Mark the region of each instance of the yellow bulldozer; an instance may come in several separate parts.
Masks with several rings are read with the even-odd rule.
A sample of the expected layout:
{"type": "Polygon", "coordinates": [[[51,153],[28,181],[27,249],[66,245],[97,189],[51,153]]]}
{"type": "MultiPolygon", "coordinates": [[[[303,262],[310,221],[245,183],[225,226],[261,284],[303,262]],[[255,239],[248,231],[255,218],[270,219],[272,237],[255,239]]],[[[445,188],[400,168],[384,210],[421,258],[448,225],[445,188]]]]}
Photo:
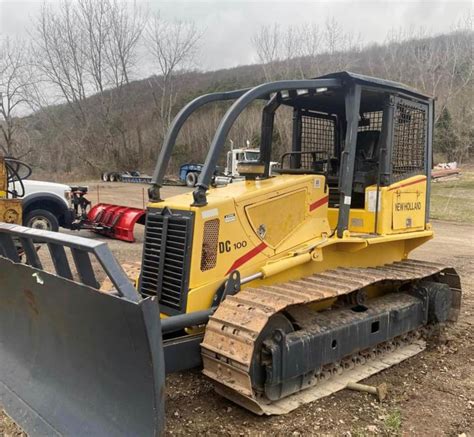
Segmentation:
{"type": "Polygon", "coordinates": [[[208,94],[191,101],[176,116],[162,146],[150,189],[141,268],[135,288],[104,242],[0,223],[0,404],[31,435],[53,434],[92,435],[159,435],[164,429],[165,374],[200,366],[220,394],[257,414],[283,414],[421,352],[432,328],[457,319],[461,301],[461,283],[453,267],[408,258],[411,251],[434,237],[429,218],[434,100],[402,84],[343,71],[314,79],[277,81],[242,90],[208,94]],[[234,101],[219,123],[195,191],[162,200],[159,192],[180,130],[190,115],[203,106],[218,101],[234,101]],[[213,176],[231,128],[240,113],[257,100],[263,101],[259,161],[239,163],[238,173],[246,179],[223,186],[216,186],[213,176]],[[291,108],[292,143],[272,168],[275,113],[282,107],[291,108]],[[109,293],[99,291],[104,276],[113,286],[109,293]],[[13,241],[20,241],[24,255],[20,257],[13,241]],[[48,250],[33,250],[37,240],[48,250]]]}

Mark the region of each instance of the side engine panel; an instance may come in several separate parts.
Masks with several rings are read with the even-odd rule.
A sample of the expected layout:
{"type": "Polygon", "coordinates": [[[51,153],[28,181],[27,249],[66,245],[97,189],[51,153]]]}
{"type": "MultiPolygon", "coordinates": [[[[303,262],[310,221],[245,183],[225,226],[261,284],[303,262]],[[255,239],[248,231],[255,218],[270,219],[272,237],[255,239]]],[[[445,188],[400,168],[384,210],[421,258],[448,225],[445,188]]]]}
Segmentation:
{"type": "Polygon", "coordinates": [[[324,177],[320,175],[294,176],[285,175],[262,181],[233,183],[231,187],[211,189],[208,198],[208,205],[202,208],[190,207],[188,197],[170,199],[162,204],[152,205],[148,210],[140,291],[145,296],[158,295],[161,309],[164,314],[169,315],[208,309],[217,290],[232,271],[238,269],[243,276],[254,273],[270,259],[285,255],[291,250],[330,232],[327,214],[327,193],[324,177]]]}

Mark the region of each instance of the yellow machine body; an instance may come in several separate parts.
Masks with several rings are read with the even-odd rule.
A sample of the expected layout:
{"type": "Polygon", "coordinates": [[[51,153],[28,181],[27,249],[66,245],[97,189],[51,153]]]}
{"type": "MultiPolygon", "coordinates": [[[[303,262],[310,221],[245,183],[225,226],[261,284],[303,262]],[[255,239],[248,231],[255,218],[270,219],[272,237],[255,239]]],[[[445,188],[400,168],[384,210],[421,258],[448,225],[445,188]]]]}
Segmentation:
{"type": "Polygon", "coordinates": [[[4,159],[0,156],[0,199],[5,199],[7,196],[7,171],[4,159]]]}
{"type": "Polygon", "coordinates": [[[381,265],[406,259],[409,252],[432,237],[433,233],[429,224],[425,225],[426,176],[414,176],[379,189],[379,198],[377,202],[377,186],[369,186],[366,190],[364,209],[351,209],[349,230],[340,239],[332,233],[336,225],[338,209],[328,207],[328,189],[324,175],[280,175],[264,180],[250,180],[232,183],[224,187],[210,189],[207,197],[208,205],[200,208],[192,207],[192,193],[172,197],[163,202],[149,204],[151,208],[168,208],[174,211],[194,211],[194,223],[186,313],[210,308],[216,289],[231,272],[238,269],[242,277],[263,273],[262,285],[282,283],[336,267],[364,267],[381,265]]]}
{"type": "Polygon", "coordinates": [[[0,221],[13,224],[21,224],[22,220],[22,205],[20,199],[9,199],[7,194],[8,184],[8,180],[7,171],[4,159],[0,156],[0,221]]]}
{"type": "MultiPolygon", "coordinates": [[[[8,305],[0,305],[0,357],[0,387],[0,399],[30,434],[159,435],[164,431],[165,374],[200,367],[220,395],[257,414],[284,414],[422,352],[432,331],[458,318],[461,305],[461,282],[454,268],[424,260],[408,259],[410,252],[434,236],[428,219],[434,112],[433,99],[401,84],[342,71],[311,80],[280,80],[244,90],[206,94],[189,102],[176,116],[160,150],[150,187],[141,268],[130,273],[138,279],[135,290],[104,243],[56,233],[0,224],[0,296],[8,305]],[[194,191],[162,200],[160,191],[182,126],[191,114],[208,103],[235,100],[219,123],[194,191]],[[243,180],[221,186],[218,166],[236,119],[256,100],[263,100],[259,157],[240,164],[238,171],[243,180]],[[275,164],[277,148],[273,146],[276,110],[285,106],[293,109],[291,142],[275,164]],[[94,265],[112,286],[111,293],[100,292],[94,265]],[[56,275],[42,270],[42,259],[49,257],[56,275]],[[34,246],[41,241],[49,245],[38,257],[34,246]]],[[[5,203],[7,189],[1,186],[5,203]]]]}

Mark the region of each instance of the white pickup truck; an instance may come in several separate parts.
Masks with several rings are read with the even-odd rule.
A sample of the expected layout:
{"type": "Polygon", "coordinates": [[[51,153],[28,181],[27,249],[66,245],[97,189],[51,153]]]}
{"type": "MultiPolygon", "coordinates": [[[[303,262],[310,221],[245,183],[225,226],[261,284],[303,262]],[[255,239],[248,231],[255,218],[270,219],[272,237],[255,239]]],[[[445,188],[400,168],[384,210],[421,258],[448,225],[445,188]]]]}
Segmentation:
{"type": "MultiPolygon", "coordinates": [[[[22,181],[24,186],[24,196],[21,195],[23,211],[23,224],[25,226],[47,230],[56,231],[61,227],[70,228],[76,217],[72,204],[72,190],[70,186],[63,184],[32,180],[27,179],[22,181]]],[[[16,189],[14,186],[9,189],[16,189]]]]}
{"type": "Polygon", "coordinates": [[[60,226],[69,229],[81,229],[81,223],[85,220],[90,203],[84,196],[87,192],[87,187],[72,187],[68,185],[28,179],[32,173],[31,167],[22,161],[11,157],[3,157],[5,165],[8,184],[7,189],[8,197],[22,199],[23,225],[34,228],[53,231],[58,231],[60,226]]]}

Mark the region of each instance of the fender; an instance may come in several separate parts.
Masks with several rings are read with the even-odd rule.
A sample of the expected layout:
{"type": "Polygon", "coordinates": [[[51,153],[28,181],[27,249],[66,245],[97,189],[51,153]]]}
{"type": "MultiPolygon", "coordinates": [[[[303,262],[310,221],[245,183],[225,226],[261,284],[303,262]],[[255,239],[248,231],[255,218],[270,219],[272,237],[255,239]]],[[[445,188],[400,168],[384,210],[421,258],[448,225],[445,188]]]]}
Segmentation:
{"type": "Polygon", "coordinates": [[[29,208],[32,203],[39,201],[47,201],[52,202],[57,205],[60,210],[62,214],[66,213],[69,207],[63,198],[55,194],[42,192],[38,192],[36,193],[32,193],[22,198],[21,198],[24,211],[25,211],[29,208]]]}

